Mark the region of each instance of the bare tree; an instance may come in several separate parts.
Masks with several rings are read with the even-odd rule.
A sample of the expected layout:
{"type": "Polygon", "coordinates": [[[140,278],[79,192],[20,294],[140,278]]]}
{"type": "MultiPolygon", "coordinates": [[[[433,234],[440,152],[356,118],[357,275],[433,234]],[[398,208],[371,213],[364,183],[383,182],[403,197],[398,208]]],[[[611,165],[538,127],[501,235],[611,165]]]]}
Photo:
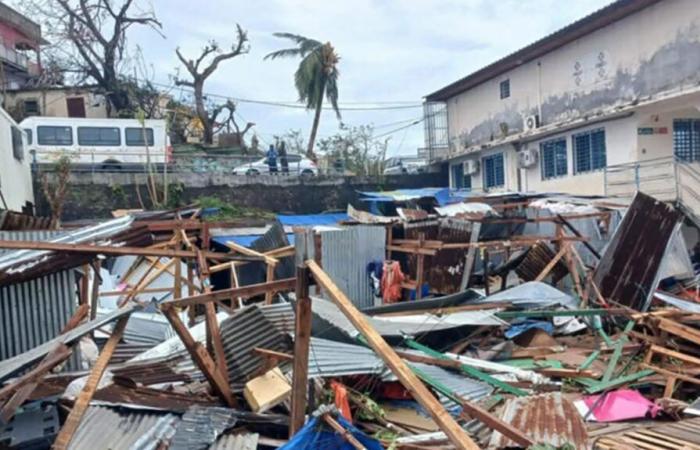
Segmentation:
{"type": "Polygon", "coordinates": [[[216,117],[225,106],[208,111],[205,104],[204,83],[216,70],[221,62],[248,53],[249,49],[247,33],[237,24],[237,37],[230,50],[226,52],[221,49],[216,41],[212,40],[204,47],[196,60],[185,58],[177,47],[176,54],[191,76],[191,80],[176,79],[176,85],[190,87],[194,89],[195,107],[196,113],[202,125],[204,132],[204,143],[209,144],[213,143],[214,129],[216,117]],[[210,61],[206,65],[205,60],[210,61]]]}
{"type": "Polygon", "coordinates": [[[62,155],[56,163],[55,168],[54,183],[50,182],[47,173],[41,173],[41,184],[43,193],[51,209],[51,216],[52,222],[58,224],[61,218],[69,186],[71,170],[71,162],[69,156],[62,155]]]}
{"type": "Polygon", "coordinates": [[[53,45],[49,50],[60,56],[65,71],[77,77],[77,83],[93,80],[101,88],[115,112],[132,109],[129,93],[123,82],[127,49],[126,31],[133,25],[144,25],[159,31],[162,26],[152,11],[145,12],[133,4],[135,0],[28,0],[23,5],[24,11],[35,17],[40,17],[46,34],[53,45]]]}

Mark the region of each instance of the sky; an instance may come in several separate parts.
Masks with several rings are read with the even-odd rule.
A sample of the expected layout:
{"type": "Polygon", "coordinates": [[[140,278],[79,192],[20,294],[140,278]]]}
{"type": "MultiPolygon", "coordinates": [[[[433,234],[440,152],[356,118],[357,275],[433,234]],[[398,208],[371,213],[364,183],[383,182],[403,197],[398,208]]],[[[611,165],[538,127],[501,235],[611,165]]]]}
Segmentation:
{"type": "MultiPolygon", "coordinates": [[[[273,32],[289,32],[332,43],[340,56],[339,100],[341,105],[355,110],[342,110],[342,121],[348,125],[374,124],[376,135],[386,134],[390,138],[388,156],[415,154],[416,149],[423,146],[423,123],[410,124],[422,117],[421,103],[424,96],[608,4],[611,0],[381,0],[166,0],[141,0],[139,7],[153,9],[163,26],[161,35],[144,27],[134,27],[129,32],[130,46],[138,45],[153,81],[171,86],[173,74],[186,75],[174,53],[178,46],[185,56],[197,57],[202,46],[213,38],[223,47],[229,47],[235,39],[235,24],[240,24],[248,33],[251,48],[248,54],[223,62],[204,87],[207,93],[225,98],[293,102],[298,98],[293,83],[293,75],[299,60],[262,60],[267,53],[290,46],[290,42],[274,37],[273,32]],[[402,107],[388,110],[357,110],[389,106],[402,107]]],[[[301,109],[269,106],[238,102],[239,119],[256,123],[255,131],[263,144],[271,143],[274,137],[290,129],[300,129],[308,136],[314,113],[301,109]]],[[[339,122],[332,111],[322,113],[319,137],[330,136],[338,131],[339,122]]],[[[187,93],[175,88],[169,91],[176,99],[187,93]]]]}

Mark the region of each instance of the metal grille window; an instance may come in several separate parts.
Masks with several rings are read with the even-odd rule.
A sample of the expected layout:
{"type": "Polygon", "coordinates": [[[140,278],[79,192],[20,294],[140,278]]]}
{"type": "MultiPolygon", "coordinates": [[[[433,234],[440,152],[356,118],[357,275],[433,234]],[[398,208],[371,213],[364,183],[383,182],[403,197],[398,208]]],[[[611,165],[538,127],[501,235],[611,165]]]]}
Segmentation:
{"type": "Polygon", "coordinates": [[[675,119],[673,123],[673,141],[674,155],[682,160],[689,161],[696,161],[700,160],[700,119],[675,119]]]}
{"type": "Polygon", "coordinates": [[[572,136],[574,163],[574,173],[582,173],[597,170],[606,167],[606,154],[605,129],[598,129],[576,134],[572,136]]]}
{"type": "Polygon", "coordinates": [[[78,141],[79,145],[94,146],[118,146],[121,144],[120,133],[120,129],[117,127],[78,127],[78,141]]]}
{"type": "Polygon", "coordinates": [[[154,133],[152,128],[146,128],[145,131],[147,143],[148,144],[144,143],[144,129],[140,128],[125,128],[126,137],[126,146],[143,146],[147,145],[151,146],[154,145],[154,133]]]}
{"type": "Polygon", "coordinates": [[[37,126],[37,141],[39,145],[72,145],[73,143],[72,128],[69,126],[37,126]]]}
{"type": "Polygon", "coordinates": [[[500,92],[500,98],[503,99],[510,97],[510,81],[511,80],[507,79],[505,80],[500,82],[499,86],[500,92]]]}
{"type": "Polygon", "coordinates": [[[483,174],[483,182],[486,189],[504,186],[504,157],[503,152],[482,158],[483,174]]]}
{"type": "Polygon", "coordinates": [[[562,138],[544,142],[540,144],[541,162],[541,172],[543,180],[567,175],[568,171],[566,139],[562,138]]]}

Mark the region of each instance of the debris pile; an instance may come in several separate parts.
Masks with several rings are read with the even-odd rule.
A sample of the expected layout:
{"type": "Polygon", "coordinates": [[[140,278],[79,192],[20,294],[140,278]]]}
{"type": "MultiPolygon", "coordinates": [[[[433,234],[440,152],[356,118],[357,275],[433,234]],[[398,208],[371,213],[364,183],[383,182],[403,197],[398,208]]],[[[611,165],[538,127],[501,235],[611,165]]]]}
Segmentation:
{"type": "Polygon", "coordinates": [[[274,221],[227,223],[206,221],[207,211],[196,207],[153,213],[121,213],[114,219],[77,228],[42,230],[51,221],[13,219],[0,236],[0,448],[110,449],[399,448],[675,449],[700,447],[700,404],[697,387],[700,383],[699,229],[679,210],[640,192],[628,205],[615,200],[519,194],[464,198],[442,190],[412,190],[363,194],[364,204],[348,207],[347,213],[306,216],[277,216],[274,221]]]}

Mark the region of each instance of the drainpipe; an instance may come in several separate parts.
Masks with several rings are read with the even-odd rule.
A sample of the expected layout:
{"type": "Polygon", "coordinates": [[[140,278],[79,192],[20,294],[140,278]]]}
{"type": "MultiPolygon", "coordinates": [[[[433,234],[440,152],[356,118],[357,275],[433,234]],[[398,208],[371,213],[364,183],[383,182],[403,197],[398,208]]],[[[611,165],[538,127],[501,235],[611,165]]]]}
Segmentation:
{"type": "Polygon", "coordinates": [[[537,101],[538,114],[540,125],[541,126],[543,125],[542,106],[542,72],[541,61],[538,61],[537,64],[538,89],[537,92],[538,96],[537,101]]]}

